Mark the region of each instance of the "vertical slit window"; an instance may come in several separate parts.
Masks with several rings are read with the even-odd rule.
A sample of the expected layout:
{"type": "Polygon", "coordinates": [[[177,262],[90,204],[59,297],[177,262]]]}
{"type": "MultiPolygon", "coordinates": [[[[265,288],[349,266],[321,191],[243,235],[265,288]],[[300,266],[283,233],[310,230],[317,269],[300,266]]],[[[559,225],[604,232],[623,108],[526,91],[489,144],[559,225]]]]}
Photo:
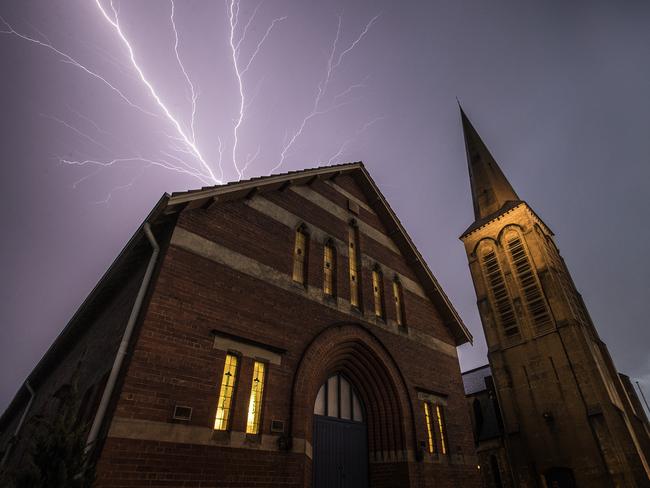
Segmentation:
{"type": "Polygon", "coordinates": [[[327,241],[324,247],[323,278],[323,292],[328,296],[332,297],[335,295],[334,290],[336,273],[335,252],[333,242],[327,241]]]}
{"type": "Polygon", "coordinates": [[[444,413],[442,408],[439,404],[435,406],[436,411],[436,415],[438,427],[440,435],[440,439],[441,449],[442,454],[447,454],[447,443],[444,413]]]}
{"type": "Polygon", "coordinates": [[[402,286],[397,277],[396,276],[392,284],[394,304],[395,304],[395,319],[399,327],[405,325],[404,309],[403,298],[403,293],[402,286]]]}
{"type": "Polygon", "coordinates": [[[531,319],[537,329],[542,328],[551,324],[551,319],[544,298],[523,244],[522,240],[515,234],[508,237],[507,242],[508,250],[510,254],[527,308],[531,319]]]}
{"type": "Polygon", "coordinates": [[[237,368],[238,360],[236,356],[232,354],[227,354],[225,364],[217,407],[214,428],[216,430],[227,430],[229,426],[234,392],[234,387],[236,380],[237,368]]]}
{"type": "Polygon", "coordinates": [[[373,270],[372,275],[374,302],[375,316],[379,318],[384,318],[384,303],[383,282],[383,278],[381,270],[377,267],[373,270]]]}
{"type": "Polygon", "coordinates": [[[359,277],[359,263],[358,240],[358,230],[355,224],[351,223],[348,230],[348,244],[349,266],[350,294],[350,302],[352,306],[360,308],[359,277]]]}
{"type": "Polygon", "coordinates": [[[305,276],[306,272],[306,262],[308,238],[305,226],[302,225],[296,230],[293,263],[293,281],[304,285],[306,282],[305,276]]]}
{"type": "Polygon", "coordinates": [[[427,440],[428,451],[431,455],[436,452],[436,448],[434,440],[432,420],[431,409],[430,404],[424,401],[424,409],[425,419],[427,431],[427,440]]]}
{"type": "Polygon", "coordinates": [[[248,411],[246,434],[258,434],[260,430],[260,423],[265,376],[265,364],[261,362],[255,361],[254,366],[253,379],[251,389],[248,411]]]}
{"type": "Polygon", "coordinates": [[[495,314],[506,336],[516,335],[519,331],[515,314],[506,286],[496,254],[494,250],[490,249],[483,254],[483,265],[489,288],[492,293],[494,302],[495,314]]]}

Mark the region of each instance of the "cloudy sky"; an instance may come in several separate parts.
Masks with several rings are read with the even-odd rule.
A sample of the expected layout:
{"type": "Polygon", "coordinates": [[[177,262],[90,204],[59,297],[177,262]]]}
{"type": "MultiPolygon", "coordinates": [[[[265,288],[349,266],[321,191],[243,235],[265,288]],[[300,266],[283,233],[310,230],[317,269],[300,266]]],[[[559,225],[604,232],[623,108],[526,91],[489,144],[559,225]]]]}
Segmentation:
{"type": "Polygon", "coordinates": [[[463,370],[486,363],[486,350],[464,252],[458,236],[473,220],[457,96],[517,191],[555,231],[560,249],[618,368],[650,390],[650,329],[646,312],[650,297],[649,223],[650,151],[650,3],[643,1],[522,2],[513,0],[387,1],[239,0],[174,0],[160,0],[108,0],[4,0],[0,6],[0,142],[0,197],[4,212],[0,262],[3,277],[0,296],[0,410],[4,409],[20,385],[162,193],[325,164],[363,160],[476,338],[474,345],[459,348],[463,370]]]}

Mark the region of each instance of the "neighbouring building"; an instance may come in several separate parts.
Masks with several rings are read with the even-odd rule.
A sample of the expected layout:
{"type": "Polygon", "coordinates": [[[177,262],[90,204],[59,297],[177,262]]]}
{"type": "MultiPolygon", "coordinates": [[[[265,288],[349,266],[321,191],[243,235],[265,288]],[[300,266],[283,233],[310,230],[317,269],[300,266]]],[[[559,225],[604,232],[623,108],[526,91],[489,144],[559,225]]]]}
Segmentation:
{"type": "Polygon", "coordinates": [[[527,203],[519,198],[461,108],[475,217],[475,221],[461,236],[467,254],[488,349],[489,366],[465,373],[464,380],[475,431],[478,455],[485,486],[498,487],[650,487],[650,440],[647,420],[629,379],[617,372],[606,346],[599,336],[548,227],[527,203]]]}
{"type": "Polygon", "coordinates": [[[79,421],[88,427],[89,446],[97,465],[96,487],[278,487],[480,487],[471,424],[455,347],[472,339],[447,297],[363,165],[352,163],[248,180],[163,197],[27,379],[0,420],[0,450],[5,471],[24,463],[36,416],[53,417],[77,392],[79,421]]]}

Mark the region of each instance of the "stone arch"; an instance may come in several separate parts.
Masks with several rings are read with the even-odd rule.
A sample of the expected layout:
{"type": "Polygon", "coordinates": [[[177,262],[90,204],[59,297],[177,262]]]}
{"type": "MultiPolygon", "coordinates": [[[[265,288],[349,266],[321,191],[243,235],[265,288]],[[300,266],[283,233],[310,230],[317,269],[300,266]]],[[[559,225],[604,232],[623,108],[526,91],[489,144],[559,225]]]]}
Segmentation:
{"type": "Polygon", "coordinates": [[[368,446],[371,460],[396,461],[407,461],[407,451],[415,448],[415,437],[412,406],[405,382],[394,360],[381,342],[368,330],[357,324],[346,323],[332,325],[318,334],[306,348],[300,360],[294,379],[292,391],[290,429],[293,439],[304,439],[311,444],[313,425],[313,407],[319,388],[328,377],[337,372],[343,373],[353,385],[364,405],[368,435],[368,446]]]}
{"type": "Polygon", "coordinates": [[[504,244],[504,240],[506,236],[509,232],[514,232],[519,234],[520,238],[524,239],[523,238],[526,233],[526,229],[522,225],[515,223],[509,223],[502,228],[499,232],[497,238],[499,245],[505,248],[504,244]]]}
{"type": "Polygon", "coordinates": [[[487,246],[492,246],[496,249],[499,245],[499,243],[494,237],[486,236],[477,241],[471,251],[472,256],[478,256],[480,250],[487,246]]]}

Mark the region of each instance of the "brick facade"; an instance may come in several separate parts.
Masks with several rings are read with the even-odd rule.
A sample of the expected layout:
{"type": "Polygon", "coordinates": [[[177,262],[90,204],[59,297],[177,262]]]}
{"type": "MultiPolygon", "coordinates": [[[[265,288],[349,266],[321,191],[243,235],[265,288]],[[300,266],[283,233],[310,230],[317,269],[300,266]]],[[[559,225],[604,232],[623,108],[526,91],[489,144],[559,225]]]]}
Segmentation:
{"type": "Polygon", "coordinates": [[[97,487],[312,486],[313,410],[318,388],[333,373],[345,374],[364,405],[368,437],[369,478],[371,487],[479,486],[469,415],[466,409],[456,347],[470,338],[434,279],[422,279],[430,273],[410,244],[396,220],[386,219],[390,212],[359,163],[296,178],[288,176],[276,184],[271,176],[269,186],[262,188],[230,184],[217,195],[199,192],[172,196],[167,206],[176,216],[168,234],[157,234],[165,251],[161,255],[106,424],[106,436],[97,454],[97,487]],[[226,353],[235,354],[239,360],[229,430],[213,430],[226,353]],[[421,395],[433,396],[445,404],[446,453],[430,454],[426,448],[427,431],[421,395]],[[260,434],[246,434],[247,410],[255,360],[266,363],[260,434]],[[348,265],[348,229],[352,219],[359,230],[361,307],[351,307],[348,265]],[[306,281],[302,285],[291,280],[295,232],[303,224],[308,234],[306,281]],[[335,298],[323,294],[323,249],[327,241],[336,247],[335,298]],[[375,317],[371,274],[378,267],[382,271],[385,312],[382,318],[375,317]],[[406,327],[397,326],[392,283],[396,276],[402,286],[406,327]],[[192,407],[191,420],[173,420],[174,406],[192,407]]]}

